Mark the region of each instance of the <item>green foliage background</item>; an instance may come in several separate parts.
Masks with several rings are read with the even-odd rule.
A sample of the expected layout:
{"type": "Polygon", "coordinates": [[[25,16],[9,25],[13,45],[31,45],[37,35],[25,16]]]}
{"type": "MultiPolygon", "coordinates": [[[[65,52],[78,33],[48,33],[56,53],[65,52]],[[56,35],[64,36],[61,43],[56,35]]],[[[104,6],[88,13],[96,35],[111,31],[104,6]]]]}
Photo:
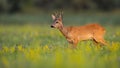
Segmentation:
{"type": "Polygon", "coordinates": [[[120,0],[0,0],[0,68],[120,68],[120,11],[119,13],[120,3],[119,5],[120,0]],[[76,49],[73,49],[69,46],[71,46],[66,40],[62,34],[56,29],[54,29],[50,28],[50,26],[53,22],[51,18],[51,14],[58,9],[62,9],[64,13],[63,14],[63,24],[66,26],[78,26],[93,23],[98,23],[102,25],[106,30],[105,40],[106,38],[108,45],[109,46],[105,46],[101,47],[98,45],[94,45],[92,41],[91,40],[83,41],[79,42],[79,43],[76,49]]]}

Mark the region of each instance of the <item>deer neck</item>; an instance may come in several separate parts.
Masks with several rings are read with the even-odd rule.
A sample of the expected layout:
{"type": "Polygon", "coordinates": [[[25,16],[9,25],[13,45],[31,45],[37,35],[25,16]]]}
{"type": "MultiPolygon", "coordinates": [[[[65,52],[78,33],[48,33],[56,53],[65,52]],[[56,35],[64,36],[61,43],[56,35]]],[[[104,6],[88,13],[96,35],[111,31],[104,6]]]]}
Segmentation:
{"type": "Polygon", "coordinates": [[[58,28],[62,34],[66,37],[67,37],[68,32],[66,28],[62,25],[60,28],[58,28]]]}

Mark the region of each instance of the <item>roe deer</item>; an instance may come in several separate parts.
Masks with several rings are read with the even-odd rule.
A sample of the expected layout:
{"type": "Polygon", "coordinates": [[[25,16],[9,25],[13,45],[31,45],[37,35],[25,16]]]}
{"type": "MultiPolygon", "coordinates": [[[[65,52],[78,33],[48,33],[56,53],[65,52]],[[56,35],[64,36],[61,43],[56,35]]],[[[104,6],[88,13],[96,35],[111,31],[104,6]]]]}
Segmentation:
{"type": "Polygon", "coordinates": [[[59,13],[52,14],[53,24],[51,26],[52,28],[56,28],[59,29],[60,32],[64,35],[68,42],[74,45],[73,47],[76,47],[79,41],[92,39],[94,42],[99,43],[104,45],[108,45],[107,44],[104,39],[105,29],[103,27],[96,23],[97,24],[93,23],[95,24],[89,24],[82,26],[76,26],[64,27],[64,25],[62,23],[62,13],[61,12],[59,13]]]}

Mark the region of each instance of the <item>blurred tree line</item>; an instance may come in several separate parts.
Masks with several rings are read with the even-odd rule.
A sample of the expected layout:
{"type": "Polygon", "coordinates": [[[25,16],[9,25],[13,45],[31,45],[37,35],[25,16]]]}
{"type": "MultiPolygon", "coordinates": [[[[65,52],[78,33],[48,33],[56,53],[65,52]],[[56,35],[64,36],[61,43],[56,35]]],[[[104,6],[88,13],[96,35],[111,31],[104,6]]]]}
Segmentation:
{"type": "Polygon", "coordinates": [[[76,11],[83,10],[97,10],[110,11],[115,9],[119,9],[120,7],[120,0],[0,0],[0,10],[1,14],[3,12],[13,13],[16,12],[20,12],[29,8],[38,8],[42,10],[47,10],[60,9],[64,9],[68,10],[67,9],[76,11]]]}

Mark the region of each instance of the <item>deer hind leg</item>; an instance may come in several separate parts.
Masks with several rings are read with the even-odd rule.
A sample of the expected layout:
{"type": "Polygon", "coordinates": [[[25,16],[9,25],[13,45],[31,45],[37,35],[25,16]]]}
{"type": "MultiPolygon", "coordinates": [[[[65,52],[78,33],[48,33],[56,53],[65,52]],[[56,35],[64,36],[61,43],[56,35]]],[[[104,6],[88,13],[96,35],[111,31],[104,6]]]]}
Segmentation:
{"type": "Polygon", "coordinates": [[[95,45],[96,45],[100,44],[94,39],[92,39],[95,45]]]}
{"type": "Polygon", "coordinates": [[[102,38],[104,37],[95,37],[94,40],[95,42],[100,43],[104,45],[107,45],[106,41],[102,38]]]}
{"type": "Polygon", "coordinates": [[[95,32],[93,35],[93,39],[98,43],[102,44],[103,45],[107,45],[106,41],[104,39],[104,34],[106,33],[102,32],[95,32]]]}

